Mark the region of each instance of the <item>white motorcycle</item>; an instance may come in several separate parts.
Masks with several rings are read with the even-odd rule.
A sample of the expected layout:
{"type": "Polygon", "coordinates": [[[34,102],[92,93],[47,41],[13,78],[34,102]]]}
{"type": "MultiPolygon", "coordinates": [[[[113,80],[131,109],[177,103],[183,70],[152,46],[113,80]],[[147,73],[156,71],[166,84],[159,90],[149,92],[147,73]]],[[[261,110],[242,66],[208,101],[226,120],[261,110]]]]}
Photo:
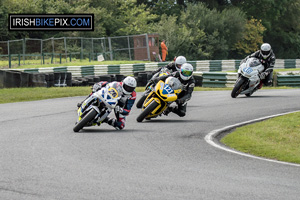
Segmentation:
{"type": "Polygon", "coordinates": [[[260,79],[259,74],[264,71],[264,67],[258,58],[248,58],[247,60],[242,63],[239,67],[238,74],[238,78],[231,93],[231,97],[234,98],[241,94],[245,94],[248,98],[249,97],[258,89],[257,87],[260,83],[260,79]]]}
{"type": "MultiPolygon", "coordinates": [[[[104,87],[102,88],[98,91],[94,93],[85,100],[78,109],[77,114],[78,112],[78,119],[73,130],[74,132],[78,132],[80,130],[84,127],[89,126],[100,125],[103,121],[116,107],[120,98],[122,97],[122,86],[117,82],[111,82],[104,87]]],[[[118,116],[118,114],[115,115],[118,116]]]]}

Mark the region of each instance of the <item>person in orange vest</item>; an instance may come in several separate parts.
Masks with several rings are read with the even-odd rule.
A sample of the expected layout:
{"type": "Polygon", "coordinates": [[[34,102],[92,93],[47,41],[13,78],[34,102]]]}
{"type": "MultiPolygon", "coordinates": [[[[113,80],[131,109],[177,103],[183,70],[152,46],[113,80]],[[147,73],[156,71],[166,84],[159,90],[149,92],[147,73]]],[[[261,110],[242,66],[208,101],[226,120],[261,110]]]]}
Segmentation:
{"type": "Polygon", "coordinates": [[[166,56],[168,52],[168,49],[165,43],[165,41],[164,39],[161,43],[162,58],[162,61],[165,62],[166,56]]]}

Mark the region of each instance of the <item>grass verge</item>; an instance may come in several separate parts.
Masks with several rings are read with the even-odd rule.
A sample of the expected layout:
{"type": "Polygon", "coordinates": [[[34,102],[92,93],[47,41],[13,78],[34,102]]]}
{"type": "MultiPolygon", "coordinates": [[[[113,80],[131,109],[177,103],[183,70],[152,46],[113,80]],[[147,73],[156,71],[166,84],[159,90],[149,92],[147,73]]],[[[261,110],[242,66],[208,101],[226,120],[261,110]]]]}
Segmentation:
{"type": "Polygon", "coordinates": [[[39,87],[35,88],[10,88],[0,89],[0,103],[10,103],[17,102],[30,101],[46,99],[65,97],[80,96],[87,96],[91,91],[90,87],[60,87],[62,88],[56,87],[47,88],[43,87],[39,87]]]}
{"type": "MultiPolygon", "coordinates": [[[[57,67],[72,66],[80,66],[99,65],[110,65],[129,64],[148,63],[150,62],[148,61],[142,61],[138,60],[126,61],[103,61],[101,62],[97,61],[93,61],[89,62],[89,60],[76,61],[75,59],[75,61],[64,63],[58,64],[60,63],[54,64],[41,64],[40,61],[33,62],[25,62],[28,63],[20,66],[17,66],[19,65],[13,63],[13,65],[12,69],[20,69],[39,68],[57,67]]],[[[3,68],[8,68],[8,66],[7,61],[0,61],[0,69],[3,68]]]]}
{"type": "Polygon", "coordinates": [[[300,140],[300,112],[290,114],[270,119],[264,121],[249,125],[237,128],[235,131],[227,135],[221,139],[221,142],[228,146],[237,150],[243,152],[258,156],[282,161],[300,164],[300,150],[299,146],[300,140]]]}

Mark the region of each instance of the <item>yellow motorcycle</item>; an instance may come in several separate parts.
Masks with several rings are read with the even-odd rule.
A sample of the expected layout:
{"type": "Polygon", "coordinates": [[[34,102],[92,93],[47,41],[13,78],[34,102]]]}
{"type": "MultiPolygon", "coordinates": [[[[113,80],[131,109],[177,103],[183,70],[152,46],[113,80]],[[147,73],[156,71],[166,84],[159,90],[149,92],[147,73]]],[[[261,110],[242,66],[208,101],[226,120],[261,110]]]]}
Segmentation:
{"type": "Polygon", "coordinates": [[[152,80],[158,77],[170,74],[172,71],[165,67],[163,67],[160,71],[153,75],[153,76],[149,82],[147,84],[146,83],[145,90],[141,96],[141,98],[137,101],[136,106],[139,109],[141,109],[146,98],[151,91],[151,87],[154,87],[152,82],[150,81],[152,80]]]}
{"type": "Polygon", "coordinates": [[[156,87],[151,87],[151,91],[146,98],[144,102],[142,107],[142,111],[137,118],[137,122],[141,122],[145,119],[148,119],[155,118],[163,113],[164,110],[172,103],[177,100],[177,95],[182,91],[182,87],[183,87],[181,83],[177,78],[173,77],[168,77],[165,81],[165,82],[160,80],[155,86],[156,87]]]}

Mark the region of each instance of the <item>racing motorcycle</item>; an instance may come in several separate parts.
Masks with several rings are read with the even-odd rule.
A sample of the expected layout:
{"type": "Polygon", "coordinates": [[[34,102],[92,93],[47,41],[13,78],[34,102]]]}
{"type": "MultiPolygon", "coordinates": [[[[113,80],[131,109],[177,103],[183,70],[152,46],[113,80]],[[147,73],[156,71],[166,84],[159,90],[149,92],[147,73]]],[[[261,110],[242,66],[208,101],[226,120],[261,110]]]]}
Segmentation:
{"type": "Polygon", "coordinates": [[[137,122],[141,122],[145,119],[150,120],[148,119],[155,118],[161,115],[166,109],[170,104],[177,100],[177,95],[181,92],[183,87],[181,83],[177,78],[173,77],[168,77],[165,81],[165,82],[161,80],[154,86],[156,87],[150,87],[151,91],[148,95],[143,103],[142,107],[142,111],[137,118],[137,122]]]}
{"type": "Polygon", "coordinates": [[[142,109],[142,106],[146,98],[150,92],[151,91],[151,87],[153,87],[153,82],[150,81],[154,79],[157,77],[164,76],[162,75],[167,75],[171,73],[171,70],[167,69],[169,68],[163,67],[160,71],[153,75],[153,76],[146,85],[145,87],[145,91],[142,94],[141,98],[137,101],[136,106],[136,107],[140,109],[141,107],[142,109]]]}
{"type": "MultiPolygon", "coordinates": [[[[122,86],[117,82],[113,82],[106,85],[106,86],[102,88],[98,91],[92,94],[85,100],[83,102],[80,107],[79,107],[77,112],[78,116],[78,119],[73,129],[74,133],[79,131],[84,127],[91,126],[100,125],[103,121],[116,107],[120,98],[121,98],[122,94],[122,86]]],[[[118,116],[117,113],[116,116],[118,116]]]]}
{"type": "Polygon", "coordinates": [[[248,58],[246,61],[242,62],[242,63],[239,67],[238,74],[238,78],[231,93],[231,97],[234,98],[241,94],[245,94],[248,98],[249,97],[259,88],[257,88],[261,81],[259,75],[264,69],[264,67],[258,58],[248,58]]]}

